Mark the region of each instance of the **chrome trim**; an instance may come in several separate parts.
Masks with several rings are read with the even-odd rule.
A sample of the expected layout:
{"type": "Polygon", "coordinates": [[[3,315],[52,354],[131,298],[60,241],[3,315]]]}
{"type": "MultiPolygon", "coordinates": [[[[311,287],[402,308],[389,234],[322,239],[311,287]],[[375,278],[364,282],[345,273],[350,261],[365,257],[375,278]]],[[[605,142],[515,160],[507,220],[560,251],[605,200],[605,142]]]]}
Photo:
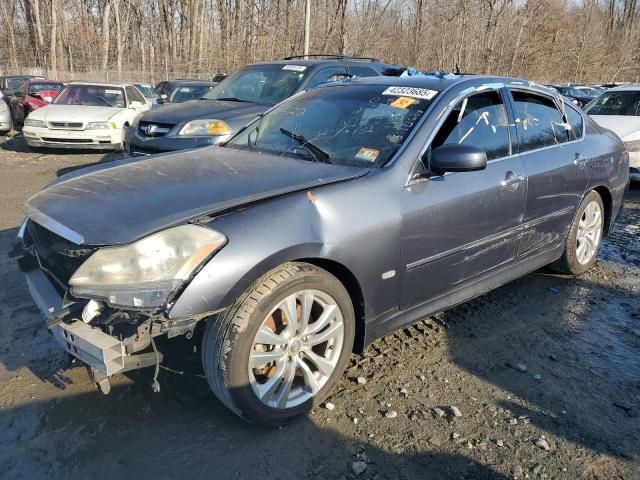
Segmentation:
{"type": "Polygon", "coordinates": [[[67,227],[45,214],[28,203],[27,202],[25,209],[25,213],[28,218],[41,226],[78,245],[83,244],[85,240],[82,235],[67,227]]]}
{"type": "Polygon", "coordinates": [[[17,238],[20,240],[22,240],[24,239],[24,235],[25,233],[28,220],[29,219],[25,218],[22,223],[17,234],[17,238]]]}

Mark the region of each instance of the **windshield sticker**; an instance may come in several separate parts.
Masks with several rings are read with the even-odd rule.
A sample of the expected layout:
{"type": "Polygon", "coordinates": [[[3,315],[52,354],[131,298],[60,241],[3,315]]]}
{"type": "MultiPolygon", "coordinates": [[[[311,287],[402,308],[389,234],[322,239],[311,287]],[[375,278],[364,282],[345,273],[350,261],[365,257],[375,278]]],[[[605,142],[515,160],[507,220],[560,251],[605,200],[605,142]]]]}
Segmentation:
{"type": "Polygon", "coordinates": [[[373,163],[379,155],[379,151],[375,149],[362,147],[355,155],[355,159],[369,162],[373,163]]]}
{"type": "Polygon", "coordinates": [[[406,109],[419,101],[417,99],[403,96],[400,97],[399,97],[389,104],[392,107],[402,109],[406,109]]]}
{"type": "Polygon", "coordinates": [[[386,95],[391,95],[409,97],[420,99],[431,100],[438,92],[433,90],[421,88],[407,87],[402,87],[396,86],[394,87],[389,87],[381,94],[386,95]]]}
{"type": "Polygon", "coordinates": [[[117,95],[122,93],[121,92],[120,90],[114,90],[106,89],[105,92],[107,94],[113,94],[117,95]]]}
{"type": "Polygon", "coordinates": [[[302,72],[306,70],[306,66],[296,65],[285,65],[283,68],[283,70],[289,70],[293,71],[302,72]]]}

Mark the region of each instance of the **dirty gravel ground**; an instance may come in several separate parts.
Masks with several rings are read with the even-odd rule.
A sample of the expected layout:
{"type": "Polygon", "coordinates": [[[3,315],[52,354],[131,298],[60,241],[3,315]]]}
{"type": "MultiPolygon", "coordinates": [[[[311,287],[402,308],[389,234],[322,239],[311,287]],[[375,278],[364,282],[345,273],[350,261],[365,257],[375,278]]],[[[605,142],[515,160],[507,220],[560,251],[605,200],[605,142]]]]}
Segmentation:
{"type": "Polygon", "coordinates": [[[388,479],[591,478],[640,480],[640,189],[631,190],[615,231],[606,241],[595,269],[576,279],[541,270],[468,303],[373,343],[361,356],[355,356],[331,400],[336,409],[317,408],[310,417],[282,429],[264,430],[246,425],[222,408],[208,389],[195,362],[188,364],[184,375],[161,371],[162,393],[151,392],[149,370],[117,378],[109,397],[96,392],[81,365],[73,364],[56,349],[18,271],[11,252],[24,200],[62,172],[103,159],[99,154],[30,153],[18,137],[0,144],[0,478],[111,478],[330,479],[353,478],[356,470],[366,468],[357,478],[388,479]],[[451,406],[457,407],[461,416],[454,416],[451,406]]]}

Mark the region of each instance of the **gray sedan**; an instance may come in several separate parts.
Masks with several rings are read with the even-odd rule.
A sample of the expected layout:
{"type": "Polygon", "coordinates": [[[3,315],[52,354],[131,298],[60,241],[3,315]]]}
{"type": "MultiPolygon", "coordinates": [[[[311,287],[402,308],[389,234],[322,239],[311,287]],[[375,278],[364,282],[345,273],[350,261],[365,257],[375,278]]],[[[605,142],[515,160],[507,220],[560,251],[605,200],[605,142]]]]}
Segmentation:
{"type": "Polygon", "coordinates": [[[110,376],[143,367],[155,366],[154,389],[159,389],[158,368],[164,357],[155,339],[181,337],[200,344],[204,371],[214,395],[243,419],[262,425],[281,425],[305,413],[325,399],[339,380],[351,355],[382,335],[477,296],[545,265],[576,276],[594,265],[602,237],[608,233],[620,210],[629,173],[628,155],[622,142],[558,96],[521,80],[475,76],[400,78],[384,77],[322,87],[291,97],[240,131],[226,145],[95,166],[64,176],[28,201],[27,218],[20,231],[25,250],[20,262],[35,301],[46,316],[48,327],[64,349],[90,366],[97,384],[108,393],[110,376]]]}

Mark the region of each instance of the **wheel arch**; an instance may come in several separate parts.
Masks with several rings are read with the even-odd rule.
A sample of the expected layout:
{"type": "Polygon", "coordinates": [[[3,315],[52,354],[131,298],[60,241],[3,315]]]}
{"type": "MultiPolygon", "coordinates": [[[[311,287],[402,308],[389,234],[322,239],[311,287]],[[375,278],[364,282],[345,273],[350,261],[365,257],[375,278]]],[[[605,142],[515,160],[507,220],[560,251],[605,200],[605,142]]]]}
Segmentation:
{"type": "Polygon", "coordinates": [[[599,194],[602,200],[604,208],[604,228],[603,228],[605,235],[609,233],[609,230],[611,226],[611,220],[613,213],[613,199],[610,190],[606,186],[602,185],[592,187],[590,191],[594,191],[599,194]]]}
{"type": "Polygon", "coordinates": [[[345,288],[351,298],[356,322],[355,329],[355,335],[353,351],[359,353],[363,351],[365,343],[365,303],[362,288],[357,278],[349,268],[337,261],[325,258],[310,257],[293,260],[293,262],[302,262],[314,265],[327,271],[339,280],[345,288]]]}

